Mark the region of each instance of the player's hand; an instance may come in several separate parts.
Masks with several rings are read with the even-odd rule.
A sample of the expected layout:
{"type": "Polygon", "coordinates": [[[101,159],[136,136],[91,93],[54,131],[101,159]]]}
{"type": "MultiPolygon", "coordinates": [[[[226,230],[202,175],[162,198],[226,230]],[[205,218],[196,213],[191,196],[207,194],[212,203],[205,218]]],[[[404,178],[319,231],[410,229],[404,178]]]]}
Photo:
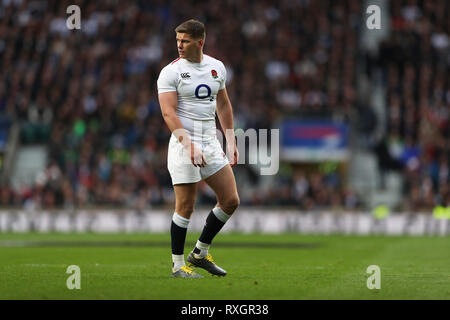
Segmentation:
{"type": "Polygon", "coordinates": [[[204,167],[208,164],[207,163],[203,154],[201,150],[197,147],[196,147],[194,143],[191,143],[188,147],[188,154],[190,154],[190,158],[192,163],[195,167],[204,167]]]}
{"type": "Polygon", "coordinates": [[[238,163],[239,155],[238,149],[235,142],[232,143],[228,144],[227,145],[227,153],[231,167],[233,167],[238,163]]]}

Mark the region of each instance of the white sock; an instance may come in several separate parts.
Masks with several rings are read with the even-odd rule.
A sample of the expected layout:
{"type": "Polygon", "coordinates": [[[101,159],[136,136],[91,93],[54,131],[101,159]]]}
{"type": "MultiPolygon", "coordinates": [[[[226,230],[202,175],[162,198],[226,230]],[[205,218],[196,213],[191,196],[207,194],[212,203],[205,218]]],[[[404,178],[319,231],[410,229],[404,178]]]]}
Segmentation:
{"type": "Polygon", "coordinates": [[[173,268],[175,271],[179,269],[183,266],[185,265],[184,254],[180,255],[176,255],[172,254],[173,268]]]}
{"type": "Polygon", "coordinates": [[[204,258],[208,253],[208,252],[210,245],[205,243],[203,243],[198,240],[195,246],[196,248],[200,249],[200,253],[198,254],[194,253],[194,257],[198,259],[200,258],[204,258]]]}
{"type": "Polygon", "coordinates": [[[226,213],[219,207],[214,207],[212,210],[214,215],[221,221],[221,222],[226,223],[231,216],[226,213]]]}
{"type": "Polygon", "coordinates": [[[179,215],[178,213],[174,212],[173,216],[172,217],[172,221],[181,228],[188,228],[188,227],[190,220],[190,219],[185,218],[179,215]]]}

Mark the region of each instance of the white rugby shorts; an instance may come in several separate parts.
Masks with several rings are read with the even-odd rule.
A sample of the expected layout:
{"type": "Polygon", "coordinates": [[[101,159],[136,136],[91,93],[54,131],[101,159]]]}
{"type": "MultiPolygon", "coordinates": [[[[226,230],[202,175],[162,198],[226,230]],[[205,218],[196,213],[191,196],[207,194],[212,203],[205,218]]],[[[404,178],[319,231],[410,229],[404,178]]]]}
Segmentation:
{"type": "Polygon", "coordinates": [[[188,183],[195,183],[205,179],[217,172],[228,164],[229,162],[217,138],[213,139],[209,142],[204,142],[200,144],[194,141],[195,145],[200,148],[205,158],[207,165],[204,167],[195,167],[192,163],[186,149],[182,145],[172,133],[169,143],[168,152],[168,168],[172,181],[172,185],[188,183]]]}

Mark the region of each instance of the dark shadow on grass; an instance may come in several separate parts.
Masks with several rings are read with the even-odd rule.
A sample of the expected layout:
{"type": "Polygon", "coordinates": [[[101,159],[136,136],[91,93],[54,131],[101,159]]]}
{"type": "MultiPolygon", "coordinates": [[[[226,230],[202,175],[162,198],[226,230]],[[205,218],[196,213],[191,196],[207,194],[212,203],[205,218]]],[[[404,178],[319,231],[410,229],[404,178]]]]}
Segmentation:
{"type": "MultiPolygon", "coordinates": [[[[9,241],[0,241],[0,247],[162,247],[166,248],[171,246],[170,242],[166,241],[29,241],[11,240],[9,241]]],[[[274,243],[272,242],[219,242],[214,243],[214,247],[229,248],[237,248],[286,249],[312,249],[320,247],[322,245],[318,243],[281,242],[274,243]]],[[[194,246],[196,242],[187,242],[185,246],[194,246]]]]}

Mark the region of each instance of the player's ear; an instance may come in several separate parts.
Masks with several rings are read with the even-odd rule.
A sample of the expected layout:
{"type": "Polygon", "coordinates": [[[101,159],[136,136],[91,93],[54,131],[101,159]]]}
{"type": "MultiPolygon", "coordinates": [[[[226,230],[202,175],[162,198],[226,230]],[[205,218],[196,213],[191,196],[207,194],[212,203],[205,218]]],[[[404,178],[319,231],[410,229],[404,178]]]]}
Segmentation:
{"type": "Polygon", "coordinates": [[[199,39],[197,43],[198,43],[199,47],[203,47],[204,43],[204,39],[199,39]]]}

